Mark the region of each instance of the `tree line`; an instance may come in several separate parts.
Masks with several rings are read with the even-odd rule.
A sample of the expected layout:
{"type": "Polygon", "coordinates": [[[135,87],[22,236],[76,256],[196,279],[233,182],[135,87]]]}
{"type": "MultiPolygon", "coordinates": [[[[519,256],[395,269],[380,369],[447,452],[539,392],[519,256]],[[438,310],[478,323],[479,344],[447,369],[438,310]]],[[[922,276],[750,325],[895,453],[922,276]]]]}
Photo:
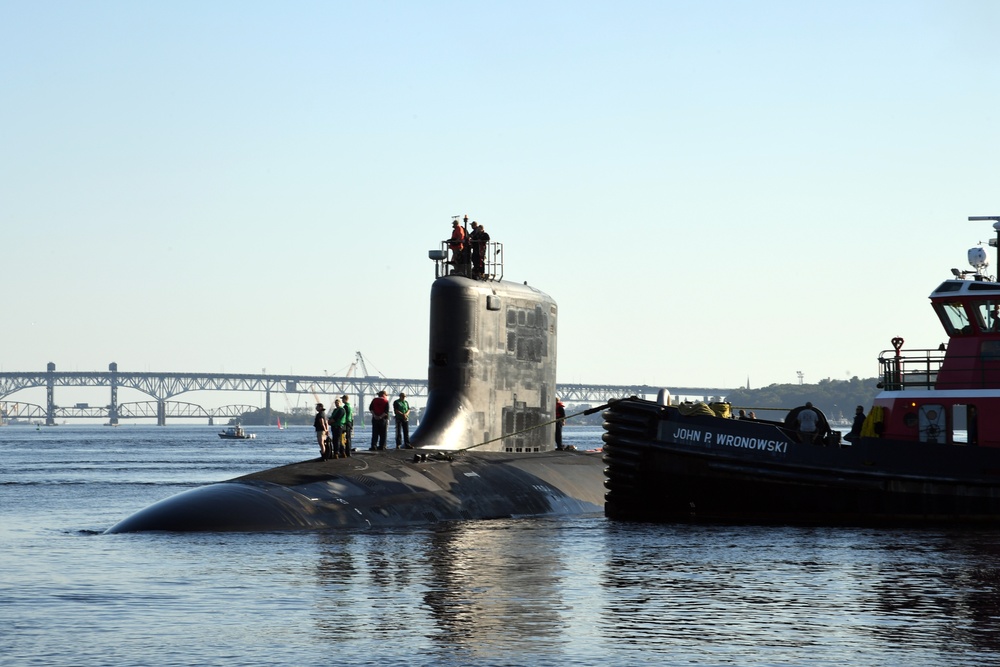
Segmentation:
{"type": "MultiPolygon", "coordinates": [[[[880,391],[877,386],[879,378],[861,379],[855,376],[848,380],[825,379],[815,384],[774,384],[756,389],[736,389],[724,398],[731,405],[734,412],[743,409],[748,412],[753,411],[759,418],[782,420],[788,410],[809,402],[824,413],[828,420],[853,420],[856,406],[861,405],[868,412],[876,395],[880,391]]],[[[573,418],[567,423],[579,426],[585,425],[598,426],[602,424],[603,417],[599,412],[591,415],[582,415],[573,418]]],[[[567,406],[567,415],[591,408],[590,404],[567,406]]]]}
{"type": "MultiPolygon", "coordinates": [[[[879,378],[861,379],[855,376],[848,380],[825,379],[815,384],[773,384],[757,389],[736,389],[724,399],[732,405],[734,412],[739,409],[755,412],[756,416],[767,419],[783,419],[787,411],[808,401],[823,412],[829,420],[852,420],[856,406],[860,405],[868,412],[877,393],[879,378]]],[[[294,410],[290,413],[272,410],[269,420],[265,409],[259,409],[243,414],[237,421],[247,425],[260,425],[272,423],[279,417],[283,424],[312,425],[314,412],[305,410],[294,410]]],[[[580,415],[569,420],[570,425],[601,425],[603,420],[601,411],[590,415],[580,415]]],[[[567,415],[591,408],[589,404],[567,406],[567,415]]],[[[361,417],[356,414],[356,422],[360,425],[361,417]]]]}
{"type": "Polygon", "coordinates": [[[880,391],[878,387],[879,378],[861,379],[855,376],[848,380],[825,379],[815,384],[774,384],[757,389],[738,389],[730,393],[726,398],[735,410],[742,408],[748,411],[755,411],[759,418],[782,419],[787,410],[802,405],[808,401],[824,413],[829,420],[852,419],[854,415],[856,406],[861,405],[868,412],[876,395],[880,391]],[[765,409],[777,409],[782,412],[778,414],[765,409]]]}

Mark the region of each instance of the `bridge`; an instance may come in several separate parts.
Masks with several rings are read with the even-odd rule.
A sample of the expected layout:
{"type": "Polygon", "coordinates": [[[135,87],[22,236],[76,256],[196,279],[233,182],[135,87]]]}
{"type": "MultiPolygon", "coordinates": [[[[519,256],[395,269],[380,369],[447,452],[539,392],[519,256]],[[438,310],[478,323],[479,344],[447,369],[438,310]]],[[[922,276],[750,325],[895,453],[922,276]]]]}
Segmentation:
{"type": "MultiPolygon", "coordinates": [[[[0,372],[0,416],[4,419],[24,419],[52,425],[67,419],[97,418],[115,426],[123,419],[155,418],[158,425],[165,425],[167,419],[207,419],[211,425],[216,418],[230,419],[263,408],[270,422],[272,394],[305,395],[322,402],[324,397],[349,395],[356,406],[367,406],[367,398],[384,389],[391,396],[404,392],[411,398],[427,398],[427,379],[394,378],[366,375],[362,377],[261,374],[140,372],[119,371],[116,363],[110,363],[108,371],[58,372],[54,363],[49,363],[43,372],[0,372]],[[239,403],[208,409],[194,403],[174,400],[176,396],[195,391],[251,392],[264,393],[264,406],[239,403]],[[55,387],[107,387],[110,401],[101,407],[80,403],[68,407],[60,406],[55,399],[55,387]],[[10,400],[15,393],[44,387],[46,392],[45,405],[10,400]],[[152,400],[118,403],[118,389],[130,389],[149,396],[152,400]]],[[[566,403],[605,403],[611,399],[629,396],[652,397],[662,388],[643,385],[557,384],[557,395],[566,403]]],[[[664,387],[676,396],[712,399],[726,396],[733,388],[664,387]]]]}

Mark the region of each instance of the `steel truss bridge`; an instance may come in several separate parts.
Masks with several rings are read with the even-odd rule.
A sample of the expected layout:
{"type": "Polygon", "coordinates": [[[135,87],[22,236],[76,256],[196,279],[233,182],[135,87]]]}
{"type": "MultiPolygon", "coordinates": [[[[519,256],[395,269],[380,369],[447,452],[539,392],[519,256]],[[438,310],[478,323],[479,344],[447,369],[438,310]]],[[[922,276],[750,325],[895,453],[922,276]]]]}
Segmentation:
{"type": "MultiPolygon", "coordinates": [[[[155,418],[158,425],[165,425],[167,419],[207,419],[210,425],[217,418],[232,419],[263,407],[270,422],[272,393],[312,396],[321,402],[325,397],[349,395],[357,406],[366,406],[368,397],[383,389],[392,397],[403,391],[411,398],[427,398],[427,379],[384,378],[379,376],[345,377],[261,374],[121,372],[113,362],[107,372],[61,372],[50,362],[44,372],[0,372],[0,416],[4,419],[23,419],[53,425],[62,420],[84,418],[99,418],[116,425],[123,419],[155,418]],[[256,392],[265,394],[265,405],[234,404],[208,410],[194,403],[174,400],[177,396],[194,391],[256,392]],[[70,407],[59,406],[55,399],[55,387],[105,387],[109,388],[110,402],[104,406],[91,406],[82,402],[70,407]],[[47,391],[45,406],[10,399],[17,392],[42,387],[47,391]],[[123,388],[147,394],[152,400],[118,403],[118,390],[123,388]]],[[[662,388],[642,385],[557,384],[557,394],[565,403],[584,404],[605,403],[612,399],[630,396],[655,396],[662,388]]],[[[733,389],[714,388],[667,387],[672,395],[709,399],[724,397],[733,389]]]]}

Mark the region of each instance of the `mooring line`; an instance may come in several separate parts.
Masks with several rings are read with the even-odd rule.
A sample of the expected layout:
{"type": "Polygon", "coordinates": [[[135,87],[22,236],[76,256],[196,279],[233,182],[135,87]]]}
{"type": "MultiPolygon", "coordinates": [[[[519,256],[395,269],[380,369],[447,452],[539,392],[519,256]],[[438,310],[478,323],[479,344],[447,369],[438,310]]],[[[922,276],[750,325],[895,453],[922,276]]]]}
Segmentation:
{"type": "Polygon", "coordinates": [[[475,448],[527,432],[539,428],[556,423],[561,419],[569,419],[583,415],[589,415],[605,409],[614,403],[621,399],[611,399],[608,403],[581,411],[567,416],[563,418],[558,418],[517,431],[502,435],[497,437],[480,443],[457,449],[451,451],[464,451],[475,448]]]}

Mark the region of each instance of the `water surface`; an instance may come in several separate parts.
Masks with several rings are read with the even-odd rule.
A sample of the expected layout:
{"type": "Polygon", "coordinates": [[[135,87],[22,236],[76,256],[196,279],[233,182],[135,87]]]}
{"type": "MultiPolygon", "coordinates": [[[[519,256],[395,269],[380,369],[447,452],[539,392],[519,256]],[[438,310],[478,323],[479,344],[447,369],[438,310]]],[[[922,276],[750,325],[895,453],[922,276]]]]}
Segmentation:
{"type": "MultiPolygon", "coordinates": [[[[422,665],[990,665],[1000,664],[1000,532],[625,524],[595,516],[467,522],[389,531],[229,534],[100,534],[132,512],[187,488],[314,456],[311,429],[258,427],[255,441],[221,441],[212,427],[122,426],[0,427],[0,665],[269,665],[273,664],[422,665]]],[[[600,429],[567,427],[566,439],[582,448],[600,446],[600,429]]]]}

